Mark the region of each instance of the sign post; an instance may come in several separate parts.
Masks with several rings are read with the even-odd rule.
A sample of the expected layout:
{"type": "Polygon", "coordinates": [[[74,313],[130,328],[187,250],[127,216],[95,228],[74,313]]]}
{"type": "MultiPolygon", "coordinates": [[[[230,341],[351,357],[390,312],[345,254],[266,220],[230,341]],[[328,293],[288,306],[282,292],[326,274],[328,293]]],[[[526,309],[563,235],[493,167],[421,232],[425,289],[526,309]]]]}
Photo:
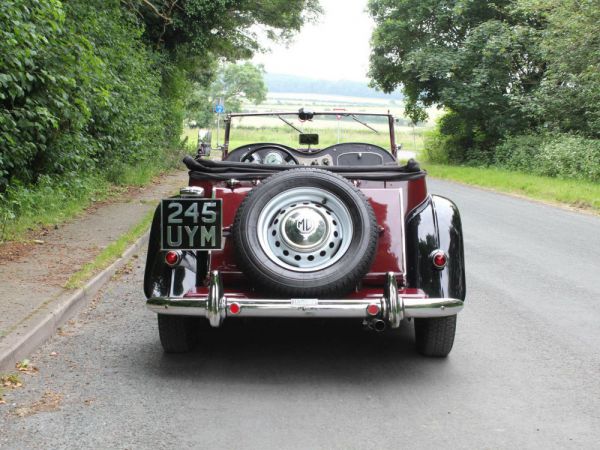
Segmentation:
{"type": "MultiPolygon", "coordinates": [[[[338,123],[337,137],[337,141],[338,145],[340,143],[341,133],[341,122],[342,116],[341,114],[337,114],[336,116],[338,123]]],[[[346,109],[344,108],[333,108],[333,111],[346,111],[346,109]]]]}
{"type": "Polygon", "coordinates": [[[216,104],[214,108],[214,111],[217,115],[217,138],[216,143],[218,149],[219,147],[220,124],[220,120],[221,114],[225,112],[224,102],[222,97],[219,97],[216,104]]]}

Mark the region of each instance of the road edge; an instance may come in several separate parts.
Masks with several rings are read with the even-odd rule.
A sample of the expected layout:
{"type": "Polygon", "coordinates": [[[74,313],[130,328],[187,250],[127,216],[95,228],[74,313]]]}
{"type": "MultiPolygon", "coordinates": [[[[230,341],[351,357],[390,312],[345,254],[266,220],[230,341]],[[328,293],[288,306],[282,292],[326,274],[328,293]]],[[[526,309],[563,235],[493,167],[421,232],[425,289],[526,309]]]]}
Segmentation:
{"type": "MultiPolygon", "coordinates": [[[[149,231],[147,231],[124,251],[120,257],[88,281],[83,287],[73,291],[66,291],[58,297],[49,301],[47,308],[43,314],[35,314],[24,323],[19,326],[19,330],[4,337],[0,343],[0,371],[9,371],[14,370],[17,363],[54,335],[55,331],[70,318],[78,312],[92,300],[104,285],[121,268],[148,243],[149,231]]],[[[40,313],[46,308],[42,307],[36,313],[40,313]]]]}

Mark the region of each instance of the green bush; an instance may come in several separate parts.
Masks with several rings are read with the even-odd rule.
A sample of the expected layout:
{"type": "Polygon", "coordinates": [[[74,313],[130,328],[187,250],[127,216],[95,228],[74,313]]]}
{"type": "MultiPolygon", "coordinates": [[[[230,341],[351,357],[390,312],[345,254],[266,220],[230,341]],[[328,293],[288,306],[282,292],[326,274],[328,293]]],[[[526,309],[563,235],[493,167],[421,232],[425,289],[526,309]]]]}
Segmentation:
{"type": "Polygon", "coordinates": [[[455,112],[449,111],[438,119],[435,129],[425,134],[425,158],[430,162],[444,164],[457,164],[486,165],[490,163],[493,153],[492,142],[487,134],[483,132],[479,126],[466,120],[455,112]]]}
{"type": "Polygon", "coordinates": [[[512,136],[504,140],[501,144],[497,146],[495,154],[495,161],[498,166],[514,170],[519,170],[527,172],[533,172],[536,165],[535,161],[537,158],[544,143],[547,139],[547,135],[539,134],[527,134],[525,135],[512,136]]]}
{"type": "Polygon", "coordinates": [[[464,120],[451,112],[441,117],[436,127],[425,134],[424,159],[431,163],[442,164],[457,164],[477,166],[495,165],[502,168],[540,175],[565,178],[590,180],[595,182],[600,181],[600,140],[573,134],[561,133],[536,132],[506,137],[495,147],[491,146],[484,135],[467,126],[464,120]]]}
{"type": "Polygon", "coordinates": [[[439,164],[450,164],[447,148],[448,146],[446,137],[441,134],[438,128],[434,128],[434,129],[424,132],[424,142],[423,159],[429,162],[439,164]]]}
{"type": "Polygon", "coordinates": [[[144,184],[158,172],[173,165],[173,159],[180,160],[179,141],[182,128],[184,80],[176,65],[144,42],[142,23],[118,0],[5,0],[0,3],[0,238],[13,237],[38,223],[55,223],[86,206],[94,196],[106,191],[110,184],[144,184]]]}
{"type": "Polygon", "coordinates": [[[133,164],[162,158],[164,148],[173,147],[179,139],[183,106],[179,99],[181,92],[163,91],[163,73],[170,66],[142,41],[143,29],[131,12],[122,7],[118,0],[6,0],[0,4],[0,192],[5,191],[10,182],[35,183],[44,175],[71,179],[71,173],[104,169],[112,164],[133,164]]]}
{"type": "Polygon", "coordinates": [[[539,156],[535,159],[539,166],[538,172],[543,175],[556,176],[578,179],[587,179],[591,181],[600,181],[600,140],[596,139],[590,139],[578,136],[568,135],[559,135],[547,141],[541,150],[539,156]]]}
{"type": "Polygon", "coordinates": [[[533,134],[507,137],[496,149],[496,161],[498,165],[505,168],[554,177],[578,179],[584,179],[596,182],[600,181],[600,140],[587,138],[576,135],[553,133],[551,134],[533,134]]]}

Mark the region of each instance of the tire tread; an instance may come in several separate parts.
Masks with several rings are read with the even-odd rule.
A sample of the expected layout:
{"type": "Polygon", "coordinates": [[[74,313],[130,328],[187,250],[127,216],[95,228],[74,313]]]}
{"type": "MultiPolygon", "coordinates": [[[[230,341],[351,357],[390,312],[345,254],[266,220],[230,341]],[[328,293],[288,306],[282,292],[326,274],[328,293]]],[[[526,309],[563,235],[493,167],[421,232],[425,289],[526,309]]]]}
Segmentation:
{"type": "Polygon", "coordinates": [[[192,317],[158,314],[158,327],[160,340],[163,348],[166,353],[184,353],[192,350],[195,344],[195,339],[196,335],[192,317]]]}
{"type": "Polygon", "coordinates": [[[446,357],[450,352],[453,346],[456,328],[457,316],[453,316],[421,319],[415,319],[415,329],[416,345],[418,352],[425,356],[440,357],[446,357]]]}

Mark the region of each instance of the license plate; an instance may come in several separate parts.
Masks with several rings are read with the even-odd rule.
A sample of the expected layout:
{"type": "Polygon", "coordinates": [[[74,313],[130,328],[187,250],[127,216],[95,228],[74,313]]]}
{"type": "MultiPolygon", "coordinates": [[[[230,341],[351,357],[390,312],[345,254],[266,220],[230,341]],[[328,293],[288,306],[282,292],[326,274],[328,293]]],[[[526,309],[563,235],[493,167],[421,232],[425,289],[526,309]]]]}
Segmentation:
{"type": "Polygon", "coordinates": [[[213,250],[222,248],[222,199],[211,199],[175,198],[173,199],[162,199],[161,204],[161,250],[213,250]]]}
{"type": "Polygon", "coordinates": [[[319,303],[318,299],[314,298],[292,298],[291,301],[291,306],[298,308],[304,308],[309,307],[318,306],[319,303]]]}

